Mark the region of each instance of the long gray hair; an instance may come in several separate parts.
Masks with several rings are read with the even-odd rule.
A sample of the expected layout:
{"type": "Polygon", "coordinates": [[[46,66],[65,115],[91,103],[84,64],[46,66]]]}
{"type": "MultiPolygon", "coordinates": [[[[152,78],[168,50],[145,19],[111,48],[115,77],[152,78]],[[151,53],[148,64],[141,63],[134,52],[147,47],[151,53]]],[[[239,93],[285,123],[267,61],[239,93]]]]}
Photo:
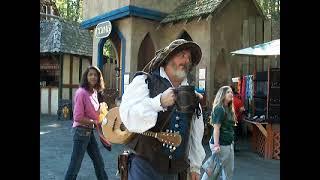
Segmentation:
{"type": "MultiPolygon", "coordinates": [[[[221,106],[224,110],[226,110],[224,105],[224,101],[226,96],[226,94],[228,90],[232,90],[230,86],[222,86],[218,91],[215,97],[212,108],[212,112],[214,112],[214,111],[217,106],[221,106]]],[[[233,101],[232,101],[228,104],[227,108],[229,108],[229,109],[232,113],[233,119],[236,123],[237,121],[235,113],[233,101]]]]}

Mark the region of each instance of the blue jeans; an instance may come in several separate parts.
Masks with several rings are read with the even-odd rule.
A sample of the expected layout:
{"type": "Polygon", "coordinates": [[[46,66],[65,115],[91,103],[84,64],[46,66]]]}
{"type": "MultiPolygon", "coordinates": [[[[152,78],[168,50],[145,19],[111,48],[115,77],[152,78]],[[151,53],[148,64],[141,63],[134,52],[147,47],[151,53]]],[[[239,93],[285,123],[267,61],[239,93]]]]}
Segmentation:
{"type": "MultiPolygon", "coordinates": [[[[208,173],[203,173],[201,180],[206,180],[213,179],[213,176],[218,177],[221,175],[222,179],[225,180],[230,180],[233,178],[234,166],[234,143],[233,143],[229,145],[221,145],[220,148],[220,152],[217,153],[219,154],[215,154],[215,156],[217,155],[220,159],[222,163],[222,168],[215,168],[215,170],[211,173],[214,174],[210,177],[206,174],[208,173]]],[[[214,167],[214,164],[217,162],[212,162],[211,167],[214,167]]],[[[203,165],[206,166],[206,165],[207,164],[203,165]]]]}
{"type": "Polygon", "coordinates": [[[74,142],[73,146],[73,150],[70,162],[65,178],[65,180],[75,180],[77,176],[80,169],[83,158],[86,151],[91,159],[92,159],[96,175],[98,180],[108,180],[108,177],[104,168],[104,164],[103,159],[100,152],[92,129],[80,127],[75,127],[74,130],[73,142],[74,142]]]}
{"type": "Polygon", "coordinates": [[[161,174],[155,171],[149,163],[150,162],[148,162],[140,157],[135,155],[134,154],[131,158],[130,156],[129,165],[128,180],[178,180],[178,174],[161,174]]]}

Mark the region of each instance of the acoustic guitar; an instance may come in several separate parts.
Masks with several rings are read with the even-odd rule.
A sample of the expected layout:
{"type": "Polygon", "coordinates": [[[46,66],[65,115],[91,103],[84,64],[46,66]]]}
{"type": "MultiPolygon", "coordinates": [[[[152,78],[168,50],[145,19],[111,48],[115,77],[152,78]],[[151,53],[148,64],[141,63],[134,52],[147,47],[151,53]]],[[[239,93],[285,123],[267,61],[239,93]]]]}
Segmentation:
{"type": "Polygon", "coordinates": [[[167,132],[157,132],[147,131],[143,133],[135,133],[129,132],[122,122],[120,118],[119,111],[119,107],[115,107],[111,109],[110,109],[101,124],[102,131],[105,138],[107,140],[112,143],[119,144],[125,144],[129,142],[135,135],[139,134],[155,138],[162,142],[164,147],[170,148],[173,152],[180,145],[182,138],[181,140],[181,135],[176,132],[174,132],[167,130],[167,132]]]}

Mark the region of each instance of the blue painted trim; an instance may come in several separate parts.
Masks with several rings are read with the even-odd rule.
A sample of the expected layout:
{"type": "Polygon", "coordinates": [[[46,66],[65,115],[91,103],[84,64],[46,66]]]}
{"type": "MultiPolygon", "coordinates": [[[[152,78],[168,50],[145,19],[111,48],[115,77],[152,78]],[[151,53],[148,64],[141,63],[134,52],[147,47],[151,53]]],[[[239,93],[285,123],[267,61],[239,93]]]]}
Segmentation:
{"type": "Polygon", "coordinates": [[[90,19],[82,21],[80,25],[81,30],[82,29],[87,29],[100,23],[108,20],[111,21],[117,20],[128,16],[133,16],[140,17],[157,21],[161,21],[163,18],[167,16],[167,13],[163,13],[158,11],[148,9],[135,6],[131,5],[130,5],[114,10],[113,10],[107,13],[101,14],[103,15],[96,16],[90,19]]]}
{"type": "Polygon", "coordinates": [[[97,59],[97,66],[102,72],[103,68],[103,47],[105,43],[108,38],[104,38],[100,39],[100,40],[98,44],[98,48],[97,59]]]}
{"type": "MultiPolygon", "coordinates": [[[[122,78],[121,85],[121,90],[122,90],[121,94],[123,95],[124,91],[124,81],[125,65],[126,47],[126,40],[125,38],[121,32],[117,27],[112,27],[112,31],[109,36],[110,37],[114,35],[115,32],[119,36],[121,43],[121,65],[122,63],[121,70],[121,80],[122,78]]],[[[103,69],[103,47],[105,43],[108,38],[103,38],[99,40],[98,46],[97,65],[100,70],[102,71],[103,69]]]]}
{"type": "Polygon", "coordinates": [[[167,16],[167,13],[163,13],[158,11],[148,9],[135,6],[129,6],[130,15],[131,15],[144,18],[153,20],[160,21],[167,16]]]}
{"type": "Polygon", "coordinates": [[[121,52],[122,50],[121,57],[122,64],[121,69],[122,72],[121,77],[122,75],[121,80],[122,78],[121,86],[121,90],[122,90],[121,94],[123,95],[124,91],[124,80],[125,68],[125,64],[126,48],[126,42],[125,38],[122,33],[118,30],[117,32],[120,38],[121,42],[121,52]]]}

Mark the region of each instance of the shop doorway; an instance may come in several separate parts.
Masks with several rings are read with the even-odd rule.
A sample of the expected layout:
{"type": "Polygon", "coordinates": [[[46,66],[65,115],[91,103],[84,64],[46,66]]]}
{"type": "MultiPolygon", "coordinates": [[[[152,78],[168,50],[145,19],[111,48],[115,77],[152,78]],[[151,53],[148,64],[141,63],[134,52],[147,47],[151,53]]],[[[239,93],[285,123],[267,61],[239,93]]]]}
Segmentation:
{"type": "Polygon", "coordinates": [[[153,42],[150,36],[150,33],[147,33],[141,44],[140,48],[139,49],[138,56],[138,60],[137,71],[142,71],[145,66],[149,63],[154,56],[155,54],[155,48],[153,44],[153,42]]]}
{"type": "Polygon", "coordinates": [[[108,104],[109,108],[115,107],[115,99],[122,95],[122,77],[123,71],[122,69],[124,65],[123,63],[125,51],[124,52],[125,47],[123,41],[124,38],[120,35],[122,34],[115,29],[114,28],[109,37],[101,39],[98,46],[98,66],[102,73],[105,83],[105,89],[101,97],[100,101],[104,101],[108,104]]]}

